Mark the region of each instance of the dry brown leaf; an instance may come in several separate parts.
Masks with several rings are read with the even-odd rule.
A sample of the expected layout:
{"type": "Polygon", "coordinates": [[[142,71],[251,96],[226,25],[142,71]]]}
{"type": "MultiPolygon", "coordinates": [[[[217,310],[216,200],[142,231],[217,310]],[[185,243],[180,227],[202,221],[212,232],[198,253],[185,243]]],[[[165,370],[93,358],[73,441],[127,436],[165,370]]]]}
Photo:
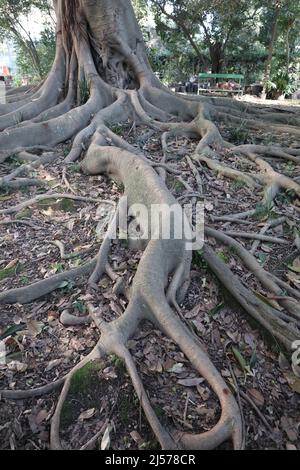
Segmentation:
{"type": "Polygon", "coordinates": [[[106,430],[103,437],[101,444],[101,450],[104,451],[108,450],[110,447],[111,441],[110,436],[111,430],[112,432],[112,427],[113,426],[109,425],[106,430]]]}
{"type": "Polygon", "coordinates": [[[285,432],[291,442],[294,442],[298,440],[298,434],[295,423],[291,420],[293,419],[288,418],[285,416],[284,415],[281,419],[281,424],[282,428],[285,432]]]}
{"type": "Polygon", "coordinates": [[[83,421],[91,419],[95,414],[96,413],[96,409],[94,408],[87,410],[81,413],[78,419],[82,422],[83,421]]]}
{"type": "Polygon", "coordinates": [[[249,389],[247,393],[257,406],[261,407],[264,405],[265,401],[263,396],[261,392],[260,392],[256,389],[249,389]]]}
{"type": "Polygon", "coordinates": [[[186,387],[196,387],[204,382],[206,380],[203,378],[186,378],[188,379],[178,380],[178,384],[179,384],[186,387]]]}
{"type": "Polygon", "coordinates": [[[4,268],[4,270],[8,270],[11,269],[17,265],[19,261],[20,260],[16,259],[12,261],[4,268]]]}
{"type": "Polygon", "coordinates": [[[54,360],[50,361],[45,370],[47,372],[51,371],[52,370],[62,363],[63,360],[61,359],[56,359],[58,360],[54,360]]]}

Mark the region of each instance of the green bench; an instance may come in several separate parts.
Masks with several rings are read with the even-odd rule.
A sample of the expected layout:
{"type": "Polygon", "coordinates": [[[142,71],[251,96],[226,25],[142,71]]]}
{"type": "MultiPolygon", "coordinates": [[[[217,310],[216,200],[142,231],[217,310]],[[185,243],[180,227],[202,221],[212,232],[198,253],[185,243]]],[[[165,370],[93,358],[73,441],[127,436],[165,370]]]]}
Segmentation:
{"type": "Polygon", "coordinates": [[[200,73],[198,76],[199,82],[206,80],[210,80],[210,83],[214,82],[214,86],[207,88],[201,88],[201,82],[199,84],[198,95],[202,92],[213,92],[232,93],[236,93],[242,95],[244,91],[244,75],[240,74],[220,74],[204,73],[200,73]],[[219,80],[233,80],[239,84],[239,88],[232,89],[217,87],[215,83],[219,80]]]}

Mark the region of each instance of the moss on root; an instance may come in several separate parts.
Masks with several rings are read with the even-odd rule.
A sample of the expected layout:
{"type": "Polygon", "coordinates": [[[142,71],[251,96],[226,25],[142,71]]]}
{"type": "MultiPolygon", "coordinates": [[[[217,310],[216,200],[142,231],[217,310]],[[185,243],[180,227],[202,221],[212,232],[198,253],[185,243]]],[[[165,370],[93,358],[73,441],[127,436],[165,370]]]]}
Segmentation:
{"type": "Polygon", "coordinates": [[[39,209],[46,210],[50,208],[55,211],[72,212],[76,212],[76,208],[73,200],[63,198],[59,200],[55,199],[50,199],[42,200],[37,203],[37,206],[39,209]]]}

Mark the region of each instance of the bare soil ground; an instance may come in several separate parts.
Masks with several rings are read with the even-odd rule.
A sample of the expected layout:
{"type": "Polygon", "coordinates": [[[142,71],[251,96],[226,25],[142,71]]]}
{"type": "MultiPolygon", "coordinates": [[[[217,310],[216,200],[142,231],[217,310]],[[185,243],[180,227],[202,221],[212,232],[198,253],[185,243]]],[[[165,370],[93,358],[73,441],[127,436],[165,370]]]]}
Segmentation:
{"type": "MultiPolygon", "coordinates": [[[[300,383],[290,382],[290,369],[282,348],[245,314],[220,285],[201,258],[201,253],[194,253],[192,281],[182,312],[199,337],[213,361],[230,386],[237,380],[246,428],[248,449],[300,449],[300,383]]],[[[0,367],[0,389],[18,390],[44,385],[62,377],[94,347],[98,339],[98,332],[94,326],[64,328],[58,319],[67,308],[80,317],[86,314],[86,278],[78,282],[63,284],[60,290],[33,304],[1,307],[0,332],[5,338],[9,362],[0,367]]],[[[29,284],[35,281],[77,266],[96,255],[100,245],[96,231],[98,224],[105,221],[96,204],[62,199],[39,203],[14,216],[2,216],[0,222],[27,221],[30,225],[0,225],[0,291],[29,284]],[[62,261],[58,247],[51,245],[54,240],[64,242],[66,254],[79,253],[78,257],[62,261]]],[[[139,403],[122,362],[111,356],[107,362],[82,373],[63,412],[63,443],[75,449],[82,448],[98,431],[100,441],[109,429],[112,449],[157,449],[158,445],[140,408],[139,403]]],[[[195,432],[209,430],[218,421],[220,409],[217,399],[203,378],[197,375],[175,344],[166,338],[150,324],[145,323],[131,340],[130,347],[156,413],[167,427],[195,432]]],[[[299,288],[300,275],[288,269],[299,255],[294,244],[294,232],[300,229],[300,203],[290,195],[278,195],[275,206],[267,212],[260,209],[261,196],[241,183],[219,178],[204,166],[201,170],[205,196],[206,222],[213,227],[259,233],[267,220],[284,216],[287,220],[267,234],[289,241],[288,245],[261,243],[255,256],[267,269],[299,288]],[[214,222],[212,217],[236,214],[256,207],[256,214],[243,225],[236,225],[229,222],[214,222]]],[[[54,394],[42,398],[16,402],[0,401],[0,449],[49,449],[49,425],[58,395],[54,394]]],[[[78,165],[69,167],[66,180],[62,178],[61,163],[68,150],[68,145],[56,148],[61,157],[54,165],[37,170],[35,177],[47,183],[47,191],[68,193],[100,199],[118,200],[122,189],[104,177],[89,177],[82,175],[78,165]]],[[[120,316],[126,307],[126,300],[114,294],[112,281],[104,277],[98,291],[87,299],[99,306],[102,316],[108,321],[120,316]]],[[[154,161],[161,159],[160,135],[152,132],[146,136],[143,126],[131,129],[124,126],[114,130],[144,151],[154,161]]],[[[262,299],[280,308],[241,264],[233,252],[212,240],[208,240],[244,283],[262,299]]],[[[248,133],[241,124],[240,128],[222,128],[222,136],[235,143],[279,143],[285,146],[298,145],[285,134],[280,141],[268,133],[248,133]]],[[[110,261],[116,273],[123,275],[129,285],[141,253],[131,253],[126,244],[114,243],[110,261]]],[[[170,161],[191,186],[196,185],[186,161],[177,157],[191,153],[197,143],[178,138],[173,141],[170,161]]],[[[45,191],[39,187],[12,194],[0,193],[0,207],[6,208],[45,191]]],[[[251,162],[224,154],[221,158],[230,166],[251,171],[251,162]]],[[[278,159],[275,163],[282,173],[296,178],[300,176],[300,165],[282,163],[278,159]]],[[[184,196],[186,189],[172,174],[168,179],[168,184],[176,198],[184,196]]],[[[17,162],[10,161],[0,166],[0,176],[7,174],[17,162]]],[[[253,240],[238,239],[246,248],[251,248],[253,240]]]]}

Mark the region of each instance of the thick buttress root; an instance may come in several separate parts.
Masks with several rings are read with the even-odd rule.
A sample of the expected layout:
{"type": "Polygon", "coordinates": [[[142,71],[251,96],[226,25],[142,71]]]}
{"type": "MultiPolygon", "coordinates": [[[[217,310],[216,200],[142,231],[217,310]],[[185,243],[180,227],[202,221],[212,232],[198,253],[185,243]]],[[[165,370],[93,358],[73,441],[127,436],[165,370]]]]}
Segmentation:
{"type": "MultiPolygon", "coordinates": [[[[51,447],[60,450],[60,419],[63,406],[71,387],[74,374],[88,363],[114,353],[123,360],[147,418],[162,449],[213,449],[231,438],[235,449],[243,448],[244,438],[240,409],[227,385],[182,318],[179,306],[188,287],[192,254],[186,247],[187,239],[174,237],[179,224],[190,228],[181,208],[165,186],[167,172],[179,175],[168,163],[168,140],[178,136],[200,140],[194,153],[187,161],[198,187],[197,193],[181,178],[193,199],[203,193],[200,163],[219,174],[232,179],[241,180],[249,187],[262,190],[263,204],[271,204],[280,190],[291,190],[299,198],[300,187],[297,181],[277,173],[264,158],[269,156],[299,164],[300,150],[270,146],[234,146],[223,139],[216,123],[225,119],[233,123],[243,121],[248,129],[259,128],[299,136],[297,111],[289,109],[280,112],[264,109],[257,105],[250,107],[238,101],[217,98],[176,96],[160,84],[149,67],[142,37],[129,0],[57,0],[55,4],[58,21],[56,59],[48,79],[27,95],[14,93],[0,111],[0,164],[13,154],[29,163],[1,180],[0,186],[22,184],[15,178],[49,161],[48,153],[39,160],[28,151],[34,149],[46,150],[74,137],[72,148],[66,159],[66,164],[76,161],[87,151],[81,168],[88,175],[106,174],[123,183],[130,213],[147,235],[144,241],[144,252],[130,289],[124,292],[121,280],[116,278],[108,262],[111,238],[119,221],[123,205],[122,199],[97,257],[83,266],[32,285],[0,294],[0,303],[29,303],[55,290],[66,280],[89,277],[88,286],[96,289],[103,272],[111,277],[128,300],[128,307],[123,315],[108,325],[97,314],[97,309],[89,304],[89,316],[79,321],[67,311],[63,312],[61,322],[66,325],[87,324],[94,320],[102,335],[94,351],[70,372],[66,378],[41,389],[24,392],[3,392],[3,398],[16,399],[43,394],[64,385],[52,422],[51,447]],[[150,321],[176,343],[194,367],[208,382],[220,400],[222,413],[219,423],[209,432],[201,434],[175,433],[164,428],[155,413],[126,343],[144,320],[150,321]],[[157,164],[152,163],[137,149],[110,130],[114,124],[125,123],[129,120],[162,132],[163,160],[157,164]],[[144,205],[150,215],[152,205],[180,208],[172,221],[171,234],[167,240],[161,235],[159,222],[148,234],[149,225],[135,209],[135,205],[144,205]],[[246,157],[259,171],[246,173],[232,168],[220,161],[219,153],[246,157]]],[[[299,291],[263,270],[252,255],[230,236],[207,227],[207,236],[234,248],[239,258],[267,290],[280,297],[279,303],[287,313],[276,310],[255,297],[233,274],[228,266],[218,258],[209,246],[204,247],[203,256],[211,269],[248,313],[290,351],[294,340],[299,339],[299,291]],[[286,297],[285,291],[293,297],[286,297]]],[[[20,211],[19,205],[0,211],[0,215],[20,211]]],[[[34,204],[38,197],[21,204],[21,208],[34,204]]]]}

